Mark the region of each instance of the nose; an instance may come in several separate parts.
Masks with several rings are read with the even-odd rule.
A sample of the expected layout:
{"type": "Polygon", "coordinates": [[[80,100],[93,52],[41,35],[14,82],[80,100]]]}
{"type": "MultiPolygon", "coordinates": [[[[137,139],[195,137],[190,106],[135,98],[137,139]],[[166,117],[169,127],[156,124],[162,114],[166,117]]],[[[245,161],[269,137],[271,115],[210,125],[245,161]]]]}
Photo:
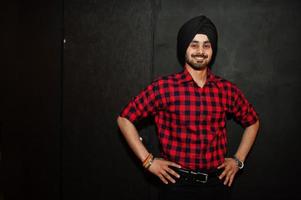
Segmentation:
{"type": "Polygon", "coordinates": [[[201,45],[197,48],[197,52],[201,54],[204,54],[205,53],[204,49],[201,45]]]}

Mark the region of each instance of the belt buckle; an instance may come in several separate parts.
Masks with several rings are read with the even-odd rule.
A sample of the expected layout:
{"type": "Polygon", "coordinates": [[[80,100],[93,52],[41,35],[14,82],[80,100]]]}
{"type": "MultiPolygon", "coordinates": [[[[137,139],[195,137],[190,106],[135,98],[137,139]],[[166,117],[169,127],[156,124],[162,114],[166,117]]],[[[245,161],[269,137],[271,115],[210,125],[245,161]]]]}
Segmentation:
{"type": "Polygon", "coordinates": [[[191,171],[191,174],[196,175],[201,175],[206,178],[204,179],[206,180],[200,180],[197,178],[196,177],[196,182],[207,183],[208,179],[208,174],[199,172],[195,172],[191,171]]]}

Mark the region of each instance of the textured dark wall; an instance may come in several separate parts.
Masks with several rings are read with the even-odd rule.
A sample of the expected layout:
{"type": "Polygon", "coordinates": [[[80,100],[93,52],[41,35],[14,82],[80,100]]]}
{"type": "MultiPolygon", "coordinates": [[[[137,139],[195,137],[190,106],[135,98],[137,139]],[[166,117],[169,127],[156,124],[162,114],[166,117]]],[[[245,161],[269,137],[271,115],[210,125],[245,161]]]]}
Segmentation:
{"type": "Polygon", "coordinates": [[[0,32],[3,34],[1,46],[4,50],[1,56],[1,96],[1,149],[2,153],[1,168],[1,182],[3,186],[4,196],[4,200],[17,199],[47,199],[51,200],[59,198],[59,184],[60,154],[59,150],[60,124],[60,91],[61,86],[60,81],[61,59],[62,51],[61,47],[62,25],[62,5],[60,1],[29,1],[24,2],[10,1],[2,4],[1,20],[5,21],[4,22],[0,32]]]}
{"type": "Polygon", "coordinates": [[[152,60],[152,6],[149,0],[123,1],[79,1],[65,0],[65,35],[66,41],[64,55],[64,67],[63,138],[62,150],[63,154],[62,173],[63,199],[112,199],[124,197],[126,199],[148,199],[149,191],[144,173],[138,164],[136,159],[125,144],[116,126],[117,115],[123,105],[134,95],[150,81],[150,75],[152,60]]]}
{"type": "MultiPolygon", "coordinates": [[[[4,88],[1,100],[1,147],[2,155],[1,166],[5,175],[4,180],[5,199],[156,199],[156,190],[157,178],[145,173],[137,160],[121,136],[116,124],[116,117],[126,103],[154,78],[181,70],[176,58],[176,35],[179,28],[188,18],[202,13],[208,15],[215,23],[219,32],[219,48],[213,72],[237,84],[259,113],[261,120],[261,128],[255,145],[246,162],[246,166],[242,174],[237,178],[233,187],[233,199],[296,199],[301,196],[297,182],[301,177],[299,156],[300,152],[299,120],[301,97],[299,92],[301,85],[299,77],[301,64],[299,47],[301,30],[300,10],[301,6],[297,0],[277,1],[263,0],[259,1],[165,0],[97,1],[87,0],[83,1],[65,0],[64,5],[58,1],[28,1],[9,5],[5,13],[7,27],[2,38],[6,59],[2,59],[1,78],[4,88]],[[63,50],[61,45],[63,30],[66,42],[63,50]]],[[[148,148],[153,152],[158,151],[153,127],[148,120],[139,125],[139,129],[148,148]]],[[[235,152],[243,130],[233,122],[229,120],[229,155],[235,152]]]]}

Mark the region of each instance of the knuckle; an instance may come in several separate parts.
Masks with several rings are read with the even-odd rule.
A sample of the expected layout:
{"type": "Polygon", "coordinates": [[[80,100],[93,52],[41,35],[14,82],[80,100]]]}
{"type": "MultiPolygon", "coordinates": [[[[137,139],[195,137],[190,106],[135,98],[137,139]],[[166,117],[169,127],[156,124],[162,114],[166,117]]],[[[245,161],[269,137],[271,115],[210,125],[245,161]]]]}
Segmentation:
{"type": "Polygon", "coordinates": [[[169,168],[168,165],[164,165],[163,168],[166,172],[169,168]]]}
{"type": "Polygon", "coordinates": [[[162,173],[163,177],[167,177],[167,175],[164,171],[164,173],[162,173]]]}
{"type": "Polygon", "coordinates": [[[172,169],[168,169],[167,172],[170,174],[174,174],[175,173],[172,169]]]}

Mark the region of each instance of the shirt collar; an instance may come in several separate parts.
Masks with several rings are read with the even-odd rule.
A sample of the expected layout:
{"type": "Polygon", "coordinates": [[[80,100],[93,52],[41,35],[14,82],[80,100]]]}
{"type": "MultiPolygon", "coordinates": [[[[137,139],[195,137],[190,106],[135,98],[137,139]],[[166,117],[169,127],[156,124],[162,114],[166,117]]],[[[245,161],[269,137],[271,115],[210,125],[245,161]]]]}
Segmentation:
{"type": "MultiPolygon", "coordinates": [[[[194,82],[194,81],[191,75],[187,69],[186,67],[181,73],[179,79],[179,83],[194,82]]],[[[207,75],[206,82],[209,83],[215,83],[216,85],[216,80],[217,80],[215,76],[212,72],[210,68],[207,68],[207,75]]]]}

